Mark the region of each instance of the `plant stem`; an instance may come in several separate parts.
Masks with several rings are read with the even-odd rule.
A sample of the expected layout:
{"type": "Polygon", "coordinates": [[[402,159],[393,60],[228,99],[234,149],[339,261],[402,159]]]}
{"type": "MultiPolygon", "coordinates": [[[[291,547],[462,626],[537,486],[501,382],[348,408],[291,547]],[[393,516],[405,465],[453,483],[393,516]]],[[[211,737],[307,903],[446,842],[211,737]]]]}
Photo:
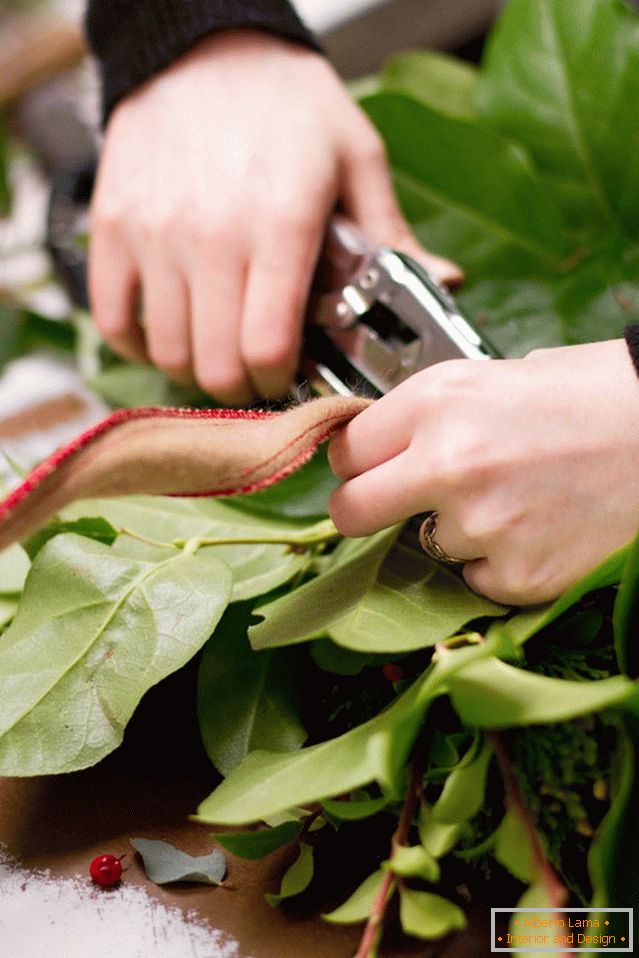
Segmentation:
{"type": "MultiPolygon", "coordinates": [[[[501,735],[495,731],[488,731],[487,738],[492,742],[505,786],[507,805],[519,819],[529,840],[533,856],[533,869],[546,891],[550,908],[562,908],[568,899],[568,892],[549,861],[542,846],[536,826],[522,794],[509,753],[501,735]]],[[[562,952],[560,958],[570,958],[562,952]]]]}
{"type": "MultiPolygon", "coordinates": [[[[388,904],[392,897],[397,886],[397,878],[390,867],[385,873],[379,890],[376,896],[355,958],[374,958],[375,950],[382,928],[388,904]]],[[[406,796],[397,828],[392,837],[390,861],[391,865],[398,848],[406,844],[421,787],[422,771],[415,759],[411,764],[410,780],[406,796]]]]}

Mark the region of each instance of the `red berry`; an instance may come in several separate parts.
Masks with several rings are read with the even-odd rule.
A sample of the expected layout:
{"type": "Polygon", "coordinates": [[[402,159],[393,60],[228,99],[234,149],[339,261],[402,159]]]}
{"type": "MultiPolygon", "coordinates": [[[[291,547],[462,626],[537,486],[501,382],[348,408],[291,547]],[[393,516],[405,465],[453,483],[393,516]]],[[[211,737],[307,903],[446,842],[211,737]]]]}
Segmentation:
{"type": "Polygon", "coordinates": [[[403,670],[397,665],[393,663],[385,663],[382,668],[382,675],[390,682],[396,682],[401,680],[404,676],[403,670]]]}
{"type": "Polygon", "coordinates": [[[90,874],[93,882],[99,885],[106,887],[112,886],[118,883],[121,877],[123,871],[120,859],[111,854],[104,854],[95,858],[90,865],[90,874]]]}

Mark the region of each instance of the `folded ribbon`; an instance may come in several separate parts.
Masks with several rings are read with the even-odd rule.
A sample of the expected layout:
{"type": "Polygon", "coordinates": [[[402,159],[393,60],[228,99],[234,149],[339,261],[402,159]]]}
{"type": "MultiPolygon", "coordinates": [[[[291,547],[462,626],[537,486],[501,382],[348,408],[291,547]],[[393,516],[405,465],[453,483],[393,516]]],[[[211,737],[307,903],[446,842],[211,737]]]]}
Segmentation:
{"type": "Polygon", "coordinates": [[[331,396],[296,405],[283,412],[220,409],[200,410],[162,408],[136,408],[117,411],[42,462],[0,504],[0,549],[27,537],[70,502],[78,499],[136,494],[163,494],[189,496],[227,496],[257,491],[275,483],[297,470],[312,456],[318,445],[365,408],[371,400],[352,397],[331,396]]]}

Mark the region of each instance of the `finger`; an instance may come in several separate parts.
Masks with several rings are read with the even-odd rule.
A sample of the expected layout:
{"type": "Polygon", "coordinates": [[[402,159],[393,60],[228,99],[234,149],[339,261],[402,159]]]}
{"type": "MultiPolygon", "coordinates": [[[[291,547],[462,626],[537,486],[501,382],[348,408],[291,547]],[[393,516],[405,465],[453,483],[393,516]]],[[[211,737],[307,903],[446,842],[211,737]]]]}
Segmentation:
{"type": "Polygon", "coordinates": [[[256,253],[249,272],[241,331],[241,355],[257,394],[273,399],[283,397],[289,392],[297,370],[305,308],[314,267],[322,240],[330,205],[326,200],[317,204],[307,216],[299,214],[286,222],[282,220],[268,231],[256,253]]]}
{"type": "Polygon", "coordinates": [[[331,439],[328,449],[328,457],[331,468],[337,477],[345,481],[366,472],[399,455],[409,446],[413,430],[409,417],[399,414],[394,395],[390,395],[375,402],[352,420],[331,439]]]}
{"type": "Polygon", "coordinates": [[[167,263],[157,260],[147,266],[143,274],[143,314],[148,356],[152,362],[167,373],[170,378],[179,383],[188,384],[193,381],[192,370],[187,288],[183,277],[167,263]]]}
{"type": "Polygon", "coordinates": [[[112,240],[100,229],[96,229],[90,239],[88,282],[91,307],[95,323],[105,341],[118,353],[125,358],[138,363],[148,362],[143,332],[137,320],[139,282],[137,270],[133,259],[124,246],[112,240]]]}
{"type": "Polygon", "coordinates": [[[465,277],[460,267],[448,260],[424,249],[418,242],[402,214],[394,193],[386,154],[381,140],[375,136],[363,151],[357,146],[355,155],[346,158],[343,168],[341,190],[341,196],[346,212],[372,240],[407,253],[420,262],[434,279],[451,287],[458,286],[465,277]]]}
{"type": "Polygon", "coordinates": [[[435,530],[431,538],[443,551],[449,557],[465,561],[476,560],[484,557],[486,553],[484,546],[479,542],[470,539],[465,535],[455,517],[454,512],[451,508],[443,507],[443,512],[438,513],[435,530]]]}
{"type": "Polygon", "coordinates": [[[329,502],[329,513],[338,530],[344,535],[355,537],[364,536],[407,519],[417,513],[435,508],[435,504],[428,501],[428,493],[424,486],[424,477],[411,472],[412,464],[408,458],[408,453],[403,453],[393,459],[385,462],[373,469],[348,481],[332,493],[329,502]]]}
{"type": "Polygon", "coordinates": [[[191,296],[191,336],[195,377],[200,386],[221,404],[236,406],[249,404],[254,396],[240,354],[239,329],[242,301],[245,283],[245,270],[241,260],[228,256],[224,259],[199,264],[192,279],[191,296]]]}

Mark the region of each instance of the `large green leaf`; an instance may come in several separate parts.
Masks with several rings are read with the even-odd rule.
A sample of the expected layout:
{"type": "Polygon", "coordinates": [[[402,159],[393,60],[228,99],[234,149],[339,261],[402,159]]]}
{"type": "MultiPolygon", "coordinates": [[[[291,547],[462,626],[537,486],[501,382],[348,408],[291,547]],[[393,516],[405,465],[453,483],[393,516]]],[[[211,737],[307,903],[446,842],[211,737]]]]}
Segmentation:
{"type": "Polygon", "coordinates": [[[269,516],[306,519],[324,517],[327,513],[329,496],[339,483],[328,465],[326,446],[322,445],[308,463],[291,475],[271,487],[251,494],[239,496],[230,500],[235,506],[269,516]]]}
{"type": "Polygon", "coordinates": [[[364,653],[403,652],[433,645],[449,636],[470,620],[483,616],[503,614],[506,610],[472,593],[459,577],[424,555],[399,543],[391,548],[398,530],[387,530],[340,551],[336,560],[324,573],[292,593],[256,610],[265,620],[250,629],[249,634],[253,648],[273,647],[305,641],[326,633],[338,645],[364,653]]]}
{"type": "Polygon", "coordinates": [[[562,221],[546,196],[523,152],[502,140],[483,124],[442,115],[411,98],[395,93],[379,93],[363,99],[362,104],[385,140],[402,201],[409,219],[417,224],[426,222],[431,246],[457,258],[474,279],[481,275],[481,266],[494,265],[506,256],[521,263],[534,261],[539,269],[557,268],[570,249],[562,221]],[[438,213],[445,216],[442,236],[434,220],[438,213]]]}
{"type": "Polygon", "coordinates": [[[490,39],[480,80],[479,101],[482,112],[500,131],[524,145],[565,207],[571,206],[576,225],[583,227],[619,228],[635,238],[639,233],[639,156],[636,148],[638,124],[636,110],[639,99],[639,17],[619,0],[511,0],[490,39]]]}
{"type": "Polygon", "coordinates": [[[336,738],[292,753],[282,754],[260,751],[251,752],[199,807],[197,818],[202,822],[234,825],[255,822],[293,807],[342,795],[376,780],[388,793],[397,794],[403,785],[406,761],[425,714],[432,701],[444,692],[452,674],[474,660],[490,655],[498,646],[488,640],[485,644],[454,650],[442,650],[435,664],[388,708],[372,719],[336,738]]]}
{"type": "Polygon", "coordinates": [[[39,553],[29,574],[17,617],[0,639],[0,775],[37,775],[81,769],[100,760],[120,743],[126,725],[143,694],[157,682],[186,663],[204,643],[216,625],[231,596],[231,575],[226,565],[209,552],[200,555],[172,554],[162,562],[150,563],[119,556],[101,543],[72,534],[57,535],[39,553]]]}
{"type": "Polygon", "coordinates": [[[221,773],[226,775],[252,750],[263,748],[284,752],[300,748],[307,736],[298,716],[297,687],[292,659],[279,650],[252,652],[246,636],[253,604],[243,603],[228,609],[214,635],[207,644],[200,665],[198,683],[197,704],[201,735],[209,757],[221,773]]]}

